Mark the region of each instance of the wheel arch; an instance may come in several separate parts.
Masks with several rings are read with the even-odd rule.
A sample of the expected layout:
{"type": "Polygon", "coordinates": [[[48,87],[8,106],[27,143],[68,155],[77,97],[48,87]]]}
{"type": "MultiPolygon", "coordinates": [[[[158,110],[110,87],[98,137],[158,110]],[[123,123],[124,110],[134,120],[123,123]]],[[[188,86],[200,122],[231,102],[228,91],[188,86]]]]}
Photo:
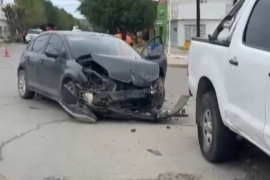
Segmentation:
{"type": "Polygon", "coordinates": [[[25,70],[23,66],[20,65],[17,70],[17,76],[18,76],[20,71],[23,70],[25,70]]]}
{"type": "MultiPolygon", "coordinates": [[[[198,84],[196,99],[196,109],[199,107],[201,99],[204,94],[208,92],[212,92],[216,93],[215,87],[214,86],[211,80],[208,78],[204,76],[205,77],[201,77],[198,84]]],[[[199,116],[196,110],[196,124],[197,123],[198,123],[199,116]]]]}
{"type": "Polygon", "coordinates": [[[161,78],[165,78],[165,74],[163,68],[162,67],[158,68],[161,69],[159,71],[159,75],[161,78]]]}
{"type": "Polygon", "coordinates": [[[61,83],[61,85],[70,81],[73,81],[74,80],[72,76],[70,75],[65,75],[62,80],[61,83]]]}

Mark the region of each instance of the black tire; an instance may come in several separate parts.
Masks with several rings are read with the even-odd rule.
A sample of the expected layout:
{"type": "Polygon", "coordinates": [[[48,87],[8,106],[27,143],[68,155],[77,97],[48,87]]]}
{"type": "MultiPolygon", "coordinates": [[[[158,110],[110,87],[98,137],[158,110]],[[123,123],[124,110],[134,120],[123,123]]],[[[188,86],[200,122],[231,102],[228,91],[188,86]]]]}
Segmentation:
{"type": "Polygon", "coordinates": [[[217,100],[216,94],[213,92],[206,92],[202,97],[201,102],[200,100],[197,110],[198,118],[198,135],[201,152],[206,160],[213,163],[216,163],[228,161],[232,158],[236,149],[237,142],[236,135],[228,128],[224,125],[221,117],[217,100]],[[209,125],[207,119],[211,119],[212,122],[211,126],[206,126],[209,125]],[[212,132],[209,138],[209,131],[206,130],[208,129],[212,132]],[[211,118],[206,118],[209,117],[211,118]]]}
{"type": "Polygon", "coordinates": [[[18,88],[19,94],[22,99],[30,99],[34,98],[35,94],[35,92],[29,90],[28,88],[28,84],[27,80],[26,73],[24,70],[20,70],[18,74],[18,88]]]}
{"type": "Polygon", "coordinates": [[[76,84],[72,81],[67,81],[69,82],[65,83],[66,86],[72,89],[69,89],[76,95],[78,95],[78,90],[76,84]]]}
{"type": "Polygon", "coordinates": [[[77,86],[76,85],[72,80],[68,81],[62,83],[62,87],[60,95],[60,99],[61,101],[64,100],[64,103],[67,99],[63,97],[63,89],[65,85],[73,94],[77,96],[79,95],[77,86]]]}
{"type": "Polygon", "coordinates": [[[165,80],[164,79],[160,77],[158,80],[157,84],[158,88],[157,86],[158,90],[158,93],[156,93],[153,99],[153,103],[151,103],[159,109],[161,109],[163,107],[165,100],[165,94],[166,96],[165,89],[165,82],[164,82],[165,80]]]}

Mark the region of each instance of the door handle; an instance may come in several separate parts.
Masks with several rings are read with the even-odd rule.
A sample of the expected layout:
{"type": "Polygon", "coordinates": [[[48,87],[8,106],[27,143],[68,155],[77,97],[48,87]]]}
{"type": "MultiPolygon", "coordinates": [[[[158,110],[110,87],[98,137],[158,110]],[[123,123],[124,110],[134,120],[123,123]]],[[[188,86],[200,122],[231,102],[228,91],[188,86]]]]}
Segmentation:
{"type": "Polygon", "coordinates": [[[232,58],[234,59],[230,59],[229,62],[231,65],[238,66],[238,62],[236,58],[232,58]]]}
{"type": "Polygon", "coordinates": [[[44,60],[40,60],[40,63],[43,64],[44,64],[44,60]]]}

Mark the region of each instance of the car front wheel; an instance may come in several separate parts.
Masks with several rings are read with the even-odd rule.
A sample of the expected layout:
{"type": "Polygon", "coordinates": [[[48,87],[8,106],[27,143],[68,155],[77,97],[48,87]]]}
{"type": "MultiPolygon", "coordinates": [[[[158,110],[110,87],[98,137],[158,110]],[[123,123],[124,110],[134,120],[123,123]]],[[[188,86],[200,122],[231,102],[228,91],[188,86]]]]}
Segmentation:
{"type": "Polygon", "coordinates": [[[236,135],[228,128],[224,125],[221,117],[218,104],[217,99],[215,92],[206,92],[202,97],[197,109],[198,119],[198,133],[200,148],[203,155],[206,160],[213,163],[228,161],[232,156],[236,147],[237,142],[236,135]]]}
{"type": "Polygon", "coordinates": [[[35,92],[30,91],[28,88],[27,80],[25,71],[24,70],[20,70],[18,76],[18,88],[19,94],[22,99],[31,99],[35,96],[35,92]]]}
{"type": "Polygon", "coordinates": [[[157,92],[154,96],[153,99],[152,104],[158,108],[159,109],[161,109],[163,107],[165,100],[165,82],[164,82],[165,80],[164,79],[160,77],[155,85],[155,90],[156,88],[157,92]]]}

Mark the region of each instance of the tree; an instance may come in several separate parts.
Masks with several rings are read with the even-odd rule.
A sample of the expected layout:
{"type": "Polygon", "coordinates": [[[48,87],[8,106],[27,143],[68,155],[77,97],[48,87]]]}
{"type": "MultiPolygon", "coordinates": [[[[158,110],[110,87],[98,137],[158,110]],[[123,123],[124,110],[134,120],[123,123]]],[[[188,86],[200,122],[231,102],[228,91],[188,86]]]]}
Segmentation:
{"type": "Polygon", "coordinates": [[[22,18],[21,16],[20,19],[21,23],[23,28],[36,27],[46,22],[45,10],[44,5],[44,0],[16,0],[16,6],[24,11],[22,18]]]}
{"type": "Polygon", "coordinates": [[[16,8],[14,5],[9,4],[7,5],[3,8],[2,9],[6,16],[8,25],[9,25],[10,33],[12,40],[15,40],[15,38],[17,27],[17,17],[16,19],[17,15],[16,8]]]}
{"type": "Polygon", "coordinates": [[[129,31],[134,32],[150,27],[154,24],[156,17],[157,2],[153,2],[152,0],[94,0],[96,1],[90,0],[80,0],[81,4],[78,9],[88,20],[94,27],[101,28],[105,31],[109,31],[115,33],[117,29],[120,25],[125,25],[129,31]]]}
{"type": "Polygon", "coordinates": [[[87,29],[87,27],[77,19],[63,9],[61,9],[53,5],[51,1],[47,0],[15,0],[13,4],[8,4],[2,8],[6,16],[10,31],[11,40],[14,40],[17,32],[21,32],[22,30],[26,30],[32,28],[36,28],[40,27],[44,30],[47,24],[53,24],[58,28],[56,29],[71,30],[72,26],[76,25],[83,29],[87,29]]]}

